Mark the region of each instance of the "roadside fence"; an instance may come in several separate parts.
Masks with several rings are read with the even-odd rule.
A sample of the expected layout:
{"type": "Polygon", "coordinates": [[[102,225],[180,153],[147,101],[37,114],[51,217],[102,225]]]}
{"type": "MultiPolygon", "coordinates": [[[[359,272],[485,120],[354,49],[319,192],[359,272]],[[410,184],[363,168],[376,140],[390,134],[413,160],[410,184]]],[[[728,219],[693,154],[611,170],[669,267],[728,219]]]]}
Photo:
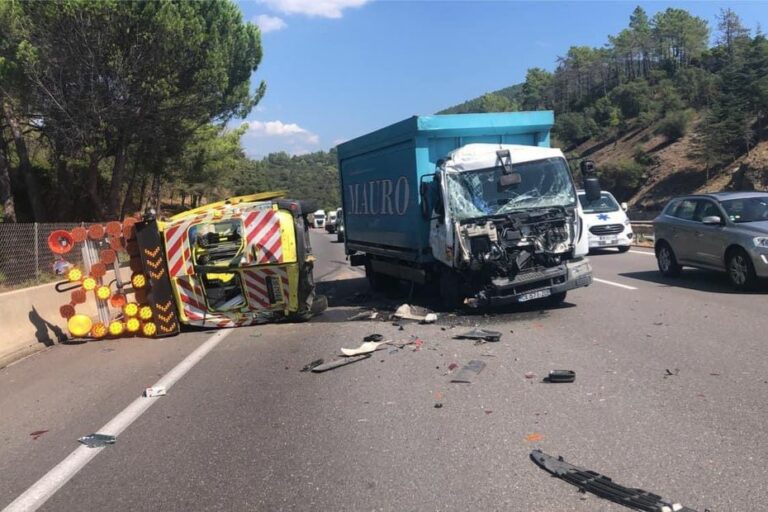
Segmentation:
{"type": "Polygon", "coordinates": [[[0,223],[0,292],[3,292],[50,282],[62,279],[69,264],[82,265],[82,258],[80,251],[74,250],[62,256],[58,256],[52,253],[48,247],[47,240],[50,233],[56,230],[69,230],[83,224],[77,223],[0,223]]]}

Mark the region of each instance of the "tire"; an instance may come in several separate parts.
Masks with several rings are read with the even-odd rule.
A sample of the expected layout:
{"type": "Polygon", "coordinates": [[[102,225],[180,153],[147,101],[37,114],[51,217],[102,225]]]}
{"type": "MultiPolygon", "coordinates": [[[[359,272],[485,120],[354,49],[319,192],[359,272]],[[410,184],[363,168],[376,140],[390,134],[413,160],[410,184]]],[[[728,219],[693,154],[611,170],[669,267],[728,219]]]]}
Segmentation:
{"type": "Polygon", "coordinates": [[[677,260],[673,250],[669,244],[665,242],[660,242],[656,248],[656,257],[659,270],[664,277],[676,277],[680,275],[682,269],[677,260]]]}
{"type": "Polygon", "coordinates": [[[343,232],[339,231],[337,231],[337,242],[340,243],[344,242],[344,237],[343,232]]]}
{"type": "Polygon", "coordinates": [[[365,268],[366,277],[368,280],[370,288],[375,292],[381,292],[389,290],[393,288],[396,281],[389,276],[373,271],[370,261],[366,263],[365,268]]]}
{"type": "Polygon", "coordinates": [[[625,253],[629,251],[631,247],[632,246],[619,246],[618,248],[618,252],[621,253],[625,253]]]}
{"type": "Polygon", "coordinates": [[[439,288],[442,307],[448,311],[453,311],[459,308],[463,303],[464,297],[461,291],[461,287],[459,277],[457,273],[451,269],[445,267],[440,270],[439,281],[439,288]]]}
{"type": "Polygon", "coordinates": [[[757,282],[757,278],[752,260],[746,252],[742,248],[737,248],[730,251],[727,258],[727,271],[729,280],[734,288],[739,291],[749,291],[755,288],[757,282]]]}
{"type": "Polygon", "coordinates": [[[566,299],[567,295],[567,291],[555,293],[542,300],[547,306],[552,307],[556,307],[561,305],[566,299]]]}

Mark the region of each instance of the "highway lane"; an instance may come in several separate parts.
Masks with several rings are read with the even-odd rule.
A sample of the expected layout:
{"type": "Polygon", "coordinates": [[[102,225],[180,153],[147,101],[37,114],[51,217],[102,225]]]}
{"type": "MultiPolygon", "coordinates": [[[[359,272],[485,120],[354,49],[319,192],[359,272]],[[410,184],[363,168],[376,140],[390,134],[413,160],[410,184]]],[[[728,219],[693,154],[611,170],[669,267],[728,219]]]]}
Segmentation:
{"type": "MultiPolygon", "coordinates": [[[[388,322],[348,322],[344,320],[366,296],[366,284],[359,271],[346,266],[340,246],[320,231],[312,234],[323,290],[332,294],[332,309],[311,322],[237,329],[162,398],[46,503],[43,510],[203,510],[456,510],[475,509],[607,511],[626,510],[590,496],[585,501],[569,485],[551,478],[527,459],[530,450],[537,447],[608,475],[619,482],[665,495],[699,510],[751,510],[768,499],[768,475],[762,463],[768,453],[764,332],[766,294],[740,295],[721,290],[717,276],[684,274],[678,286],[654,281],[655,258],[639,253],[593,255],[596,278],[637,288],[633,290],[602,283],[570,293],[566,307],[548,311],[497,310],[485,315],[448,316],[432,326],[407,325],[402,332],[388,322]],[[297,369],[316,357],[332,358],[341,346],[356,346],[371,331],[405,342],[414,334],[425,341],[420,350],[381,351],[368,360],[321,375],[300,373],[297,369]],[[450,337],[475,323],[505,333],[500,343],[477,346],[450,337]],[[472,385],[449,384],[449,364],[481,359],[487,366],[472,385]],[[573,368],[578,376],[574,384],[548,385],[538,380],[552,368],[573,368]],[[536,372],[537,379],[525,379],[525,372],[536,372]]],[[[0,372],[0,397],[3,413],[0,474],[14,476],[0,484],[0,506],[4,506],[72,449],[77,437],[101,426],[133,399],[146,384],[198,346],[209,334],[195,333],[164,341],[98,343],[77,347],[59,347],[0,372]],[[33,442],[27,434],[39,424],[54,425],[50,433],[33,442]],[[100,356],[115,356],[113,365],[89,379],[87,368],[99,373],[100,356]],[[136,349],[101,353],[112,344],[136,349]],[[35,375],[47,375],[46,385],[35,385],[35,375]]],[[[375,298],[377,304],[397,303],[394,298],[375,298]]]]}

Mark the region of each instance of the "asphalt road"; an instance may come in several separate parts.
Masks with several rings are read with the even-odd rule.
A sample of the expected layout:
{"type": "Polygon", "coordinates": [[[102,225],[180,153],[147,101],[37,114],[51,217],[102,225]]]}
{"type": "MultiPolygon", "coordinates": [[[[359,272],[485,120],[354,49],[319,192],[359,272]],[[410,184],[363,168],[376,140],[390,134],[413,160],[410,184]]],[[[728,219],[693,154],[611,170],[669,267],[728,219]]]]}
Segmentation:
{"type": "MultiPolygon", "coordinates": [[[[311,322],[235,329],[119,436],[116,444],[105,448],[46,501],[41,510],[464,510],[615,511],[627,509],[577,492],[572,486],[550,477],[527,458],[536,447],[609,476],[619,483],[660,494],[699,511],[761,510],[768,501],[767,355],[765,315],[768,293],[732,294],[723,275],[690,270],[674,281],[659,278],[653,256],[640,250],[622,254],[607,251],[591,257],[598,283],[569,294],[566,306],[552,310],[497,310],[484,314],[442,315],[436,325],[407,324],[402,331],[387,321],[345,321],[360,305],[393,306],[403,299],[369,295],[361,273],[347,266],[336,238],[317,231],[312,237],[318,259],[316,274],[332,308],[311,322]],[[332,359],[341,347],[356,347],[371,332],[399,342],[420,338],[423,345],[379,351],[372,358],[322,374],[300,373],[302,366],[317,358],[332,359]],[[475,325],[503,332],[501,342],[478,345],[451,337],[475,325]],[[461,366],[474,358],[487,364],[472,384],[450,384],[452,362],[461,366]],[[577,377],[573,384],[547,384],[540,381],[550,369],[575,369],[577,377]]],[[[52,348],[0,371],[0,507],[5,507],[78,447],[77,438],[99,429],[139,396],[141,392],[214,335],[211,331],[190,333],[166,340],[117,340],[52,348]],[[48,430],[35,440],[30,432],[48,430]]],[[[431,298],[417,295],[415,302],[429,303],[431,298]]]]}

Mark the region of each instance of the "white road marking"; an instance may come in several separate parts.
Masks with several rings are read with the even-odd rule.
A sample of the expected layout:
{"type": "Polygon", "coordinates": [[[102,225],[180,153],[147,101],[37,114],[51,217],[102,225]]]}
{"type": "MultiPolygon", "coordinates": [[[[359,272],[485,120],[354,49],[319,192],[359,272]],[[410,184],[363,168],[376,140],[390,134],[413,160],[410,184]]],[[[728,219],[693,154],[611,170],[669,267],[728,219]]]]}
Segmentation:
{"type": "MultiPolygon", "coordinates": [[[[5,508],[3,512],[35,511],[40,507],[89,462],[105,448],[91,448],[81,445],[5,508]]],[[[230,334],[232,330],[220,330],[212,336],[154,384],[153,387],[164,386],[169,389],[223,340],[230,334]]],[[[139,397],[130,404],[103,427],[95,432],[117,436],[126,429],[159,399],[166,400],[167,398],[151,398],[139,397]]],[[[90,432],[82,432],[86,435],[90,432]]]]}
{"type": "Polygon", "coordinates": [[[635,287],[630,286],[598,278],[593,278],[594,281],[626,289],[631,290],[637,290],[637,288],[635,287]]]}
{"type": "Polygon", "coordinates": [[[655,258],[655,254],[654,252],[646,251],[632,250],[627,251],[631,253],[632,253],[648,255],[649,256],[654,256],[655,258]]]}

